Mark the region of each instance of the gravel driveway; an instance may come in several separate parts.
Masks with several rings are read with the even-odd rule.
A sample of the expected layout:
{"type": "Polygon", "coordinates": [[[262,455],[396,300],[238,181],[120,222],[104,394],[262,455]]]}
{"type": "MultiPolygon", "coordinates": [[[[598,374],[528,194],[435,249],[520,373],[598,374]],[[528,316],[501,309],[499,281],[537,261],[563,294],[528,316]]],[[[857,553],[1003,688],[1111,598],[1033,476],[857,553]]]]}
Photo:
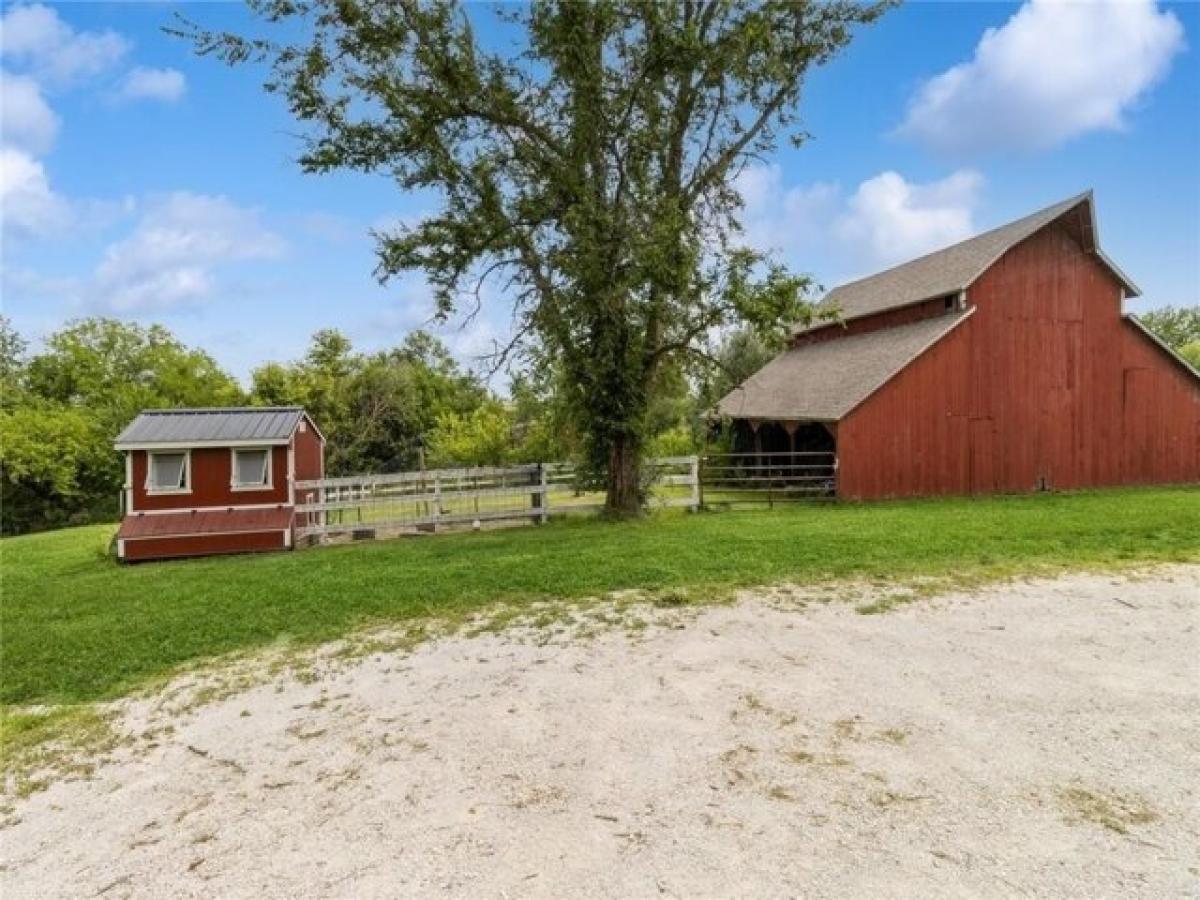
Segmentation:
{"type": "Polygon", "coordinates": [[[529,630],[434,640],[409,653],[376,653],[313,679],[282,677],[172,718],[148,700],[124,706],[127,728],[169,727],[154,747],[123,750],[90,780],[63,782],[20,802],[1,836],[4,898],[91,897],[757,897],[970,896],[1179,897],[1200,895],[1200,567],[1173,567],[1135,579],[1083,576],[1013,584],[910,603],[881,615],[858,615],[851,603],[802,603],[786,591],[768,592],[730,606],[643,615],[653,622],[549,640],[529,630]]]}

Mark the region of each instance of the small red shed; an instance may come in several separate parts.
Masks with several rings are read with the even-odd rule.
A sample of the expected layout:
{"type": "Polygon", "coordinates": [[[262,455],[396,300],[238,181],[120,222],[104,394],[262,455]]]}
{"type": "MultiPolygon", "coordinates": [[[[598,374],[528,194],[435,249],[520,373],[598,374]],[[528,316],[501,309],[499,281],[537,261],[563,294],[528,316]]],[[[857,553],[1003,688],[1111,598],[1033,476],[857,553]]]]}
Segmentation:
{"type": "Polygon", "coordinates": [[[117,536],[117,555],[123,562],[292,548],[296,482],[324,477],[324,437],[310,417],[299,406],[155,410],[142,411],[119,435],[114,446],[125,454],[124,516],[117,536]]]}

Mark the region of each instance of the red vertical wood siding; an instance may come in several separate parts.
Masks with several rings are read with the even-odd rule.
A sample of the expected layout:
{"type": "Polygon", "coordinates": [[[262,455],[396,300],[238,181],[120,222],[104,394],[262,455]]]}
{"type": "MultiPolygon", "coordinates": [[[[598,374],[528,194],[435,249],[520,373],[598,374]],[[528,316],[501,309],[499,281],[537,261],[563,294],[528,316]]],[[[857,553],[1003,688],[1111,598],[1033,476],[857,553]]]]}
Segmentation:
{"type": "Polygon", "coordinates": [[[1121,289],[1110,273],[1060,226],[1050,226],[1005,253],[967,292],[975,313],[847,416],[839,425],[839,494],[848,498],[1033,491],[1042,486],[1063,489],[1122,484],[1200,481],[1200,381],[1121,317],[1121,289]]]}
{"type": "Polygon", "coordinates": [[[298,429],[293,436],[296,480],[315,480],[324,477],[323,457],[324,445],[321,439],[310,424],[303,423],[304,431],[298,429]]]}
{"type": "Polygon", "coordinates": [[[146,490],[147,451],[132,451],[132,467],[133,509],[137,511],[272,504],[285,504],[289,502],[288,470],[288,447],[280,445],[272,447],[272,488],[261,490],[231,490],[232,453],[228,447],[214,448],[196,448],[191,451],[191,492],[177,494],[149,494],[146,490]]]}
{"type": "Polygon", "coordinates": [[[946,314],[945,297],[938,297],[933,299],[840,323],[831,323],[793,337],[790,341],[790,347],[794,348],[820,342],[916,322],[946,314]]]}

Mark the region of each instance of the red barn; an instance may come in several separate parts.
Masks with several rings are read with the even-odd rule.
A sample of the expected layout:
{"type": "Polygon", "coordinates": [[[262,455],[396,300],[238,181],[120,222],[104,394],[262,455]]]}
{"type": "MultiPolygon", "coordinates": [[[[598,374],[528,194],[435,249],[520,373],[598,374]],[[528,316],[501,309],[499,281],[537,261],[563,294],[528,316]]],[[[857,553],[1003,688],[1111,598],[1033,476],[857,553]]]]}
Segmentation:
{"type": "Polygon", "coordinates": [[[1123,310],[1123,300],[1140,292],[1099,247],[1092,195],[1088,192],[963,242],[831,291],[824,303],[840,314],[840,322],[820,322],[794,331],[789,348],[720,401],[719,413],[732,418],[740,447],[765,453],[804,449],[837,452],[837,494],[845,499],[1012,492],[1129,484],[1200,482],[1200,374],[1123,310]]]}
{"type": "Polygon", "coordinates": [[[124,517],[117,535],[118,558],[129,561],[291,548],[292,540],[296,482],[324,477],[324,437],[303,409],[297,407],[158,410],[143,411],[118,437],[114,446],[125,454],[124,517]]]}

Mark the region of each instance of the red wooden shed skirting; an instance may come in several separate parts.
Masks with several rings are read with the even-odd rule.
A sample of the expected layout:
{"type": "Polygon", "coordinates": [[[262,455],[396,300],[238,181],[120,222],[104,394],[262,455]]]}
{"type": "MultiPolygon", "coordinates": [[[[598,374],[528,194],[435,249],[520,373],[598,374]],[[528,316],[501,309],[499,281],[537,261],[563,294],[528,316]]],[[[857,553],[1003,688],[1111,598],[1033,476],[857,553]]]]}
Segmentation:
{"type": "Polygon", "coordinates": [[[207,556],[211,553],[234,553],[270,550],[283,550],[289,546],[293,512],[287,505],[274,509],[199,510],[192,512],[153,512],[125,517],[115,539],[122,542],[120,556],[125,559],[161,559],[169,557],[207,556]]]}
{"type": "Polygon", "coordinates": [[[116,538],[122,543],[120,556],[127,560],[138,560],[284,549],[289,546],[293,512],[289,506],[267,509],[206,510],[192,512],[135,514],[124,519],[116,538]]]}

